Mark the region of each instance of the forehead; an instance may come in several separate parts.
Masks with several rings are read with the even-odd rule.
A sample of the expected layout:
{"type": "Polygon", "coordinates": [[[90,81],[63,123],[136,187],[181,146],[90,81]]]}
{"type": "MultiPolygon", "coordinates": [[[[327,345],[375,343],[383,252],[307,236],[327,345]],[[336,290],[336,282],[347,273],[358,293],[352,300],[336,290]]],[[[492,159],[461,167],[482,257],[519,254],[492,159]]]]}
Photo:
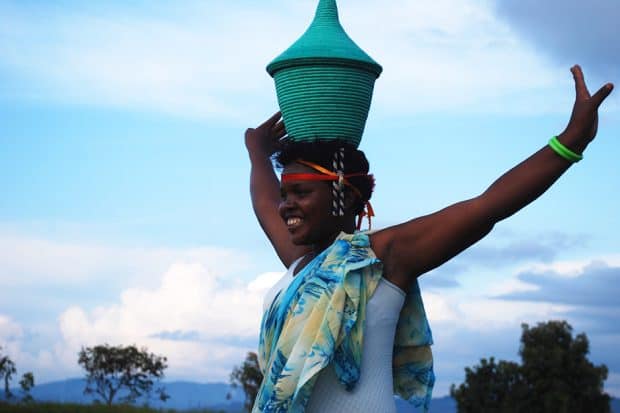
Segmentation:
{"type": "Polygon", "coordinates": [[[305,165],[296,162],[292,162],[286,165],[285,165],[282,171],[282,174],[295,173],[318,173],[317,171],[305,165]]]}

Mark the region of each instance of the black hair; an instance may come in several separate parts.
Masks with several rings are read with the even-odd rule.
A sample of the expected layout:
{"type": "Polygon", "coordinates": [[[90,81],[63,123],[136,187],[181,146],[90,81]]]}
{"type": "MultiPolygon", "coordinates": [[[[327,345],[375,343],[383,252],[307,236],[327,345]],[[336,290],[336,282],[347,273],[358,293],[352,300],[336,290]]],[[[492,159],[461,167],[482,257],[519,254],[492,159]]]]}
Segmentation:
{"type": "MultiPolygon", "coordinates": [[[[281,170],[287,165],[300,159],[315,163],[329,170],[334,170],[333,165],[334,153],[344,147],[344,174],[362,173],[366,175],[346,178],[361,193],[362,199],[357,199],[354,209],[354,213],[358,214],[362,212],[366,203],[371,197],[374,186],[374,180],[371,176],[367,176],[369,169],[369,163],[364,153],[345,141],[339,140],[326,140],[304,141],[298,142],[290,140],[283,140],[280,150],[274,154],[273,158],[275,162],[276,168],[281,170]]],[[[346,185],[344,190],[350,190],[346,185]]]]}

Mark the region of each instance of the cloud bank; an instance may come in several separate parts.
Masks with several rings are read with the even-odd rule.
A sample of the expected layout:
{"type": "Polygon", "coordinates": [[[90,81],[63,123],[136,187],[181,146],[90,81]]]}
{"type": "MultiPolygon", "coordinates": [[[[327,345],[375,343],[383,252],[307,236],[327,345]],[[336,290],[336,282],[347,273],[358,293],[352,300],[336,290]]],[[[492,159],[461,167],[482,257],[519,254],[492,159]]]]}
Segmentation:
{"type": "Polygon", "coordinates": [[[586,2],[577,0],[548,0],[543,2],[534,0],[522,0],[518,1],[496,1],[495,6],[498,16],[508,22],[518,35],[536,47],[543,54],[562,65],[569,66],[576,63],[581,63],[587,67],[583,68],[601,79],[618,81],[618,69],[620,65],[620,45],[617,40],[620,36],[620,8],[616,0],[591,0],[586,2]]]}
{"type": "MultiPolygon", "coordinates": [[[[34,12],[28,8],[5,4],[0,7],[0,69],[13,80],[4,93],[15,94],[24,99],[47,100],[157,112],[181,116],[211,119],[244,120],[261,117],[270,111],[255,108],[276,106],[272,79],[264,71],[265,65],[294,41],[310,23],[315,2],[273,2],[260,5],[224,2],[188,3],[173,8],[158,3],[149,14],[138,14],[129,7],[84,6],[70,10],[43,7],[34,12]]],[[[376,1],[342,2],[340,8],[341,20],[353,38],[384,66],[385,70],[377,84],[374,107],[381,113],[397,115],[452,110],[482,112],[555,111],[557,105],[550,101],[549,90],[564,83],[499,20],[487,2],[455,0],[409,2],[401,0],[377,6],[376,1]]]]}
{"type": "Polygon", "coordinates": [[[268,286],[283,274],[271,273],[261,275],[248,284],[237,281],[224,280],[206,270],[205,266],[195,262],[174,263],[161,277],[159,285],[153,289],[136,287],[122,291],[119,302],[87,311],[79,307],[70,307],[59,316],[59,324],[64,348],[62,356],[68,364],[80,347],[105,342],[115,344],[137,343],[148,347],[150,351],[166,355],[169,361],[169,375],[179,377],[183,376],[203,381],[224,379],[230,372],[232,365],[240,362],[248,350],[256,347],[262,312],[262,300],[268,286]]]}
{"type": "MultiPolygon", "coordinates": [[[[0,343],[16,362],[21,372],[31,370],[42,381],[82,375],[76,362],[80,347],[101,343],[138,345],[168,357],[170,367],[167,373],[168,378],[203,381],[225,381],[234,365],[243,360],[246,352],[256,349],[264,294],[283,274],[274,271],[243,279],[233,271],[252,263],[240,261],[236,252],[204,247],[184,250],[114,248],[103,246],[84,245],[80,248],[48,240],[3,237],[6,244],[16,243],[2,258],[3,265],[16,269],[24,268],[20,281],[0,273],[4,294],[19,295],[29,308],[28,318],[3,297],[0,303],[0,343]],[[50,270],[59,275],[47,280],[47,296],[22,296],[27,287],[49,278],[50,270]],[[80,300],[107,288],[106,284],[116,284],[94,306],[92,299],[80,300]],[[128,282],[120,282],[128,273],[127,263],[135,259],[133,273],[128,282]],[[30,263],[38,251],[45,259],[38,265],[30,263]],[[49,300],[55,300],[59,303],[50,310],[49,300]],[[109,261],[117,261],[116,267],[110,267],[109,261]],[[72,269],[62,272],[63,265],[72,269]],[[27,319],[34,314],[35,322],[27,319]],[[108,272],[115,269],[114,277],[108,272]]],[[[460,288],[427,287],[422,279],[423,297],[434,334],[438,376],[437,395],[446,395],[450,384],[461,381],[464,366],[474,364],[482,357],[516,358],[521,323],[565,318],[579,331],[586,331],[591,340],[594,360],[606,363],[613,375],[620,371],[620,359],[614,356],[619,337],[615,318],[619,307],[613,300],[620,292],[614,282],[620,267],[620,258],[605,257],[579,262],[555,262],[554,239],[558,248],[575,244],[569,237],[559,235],[527,240],[512,238],[494,248],[483,248],[462,262],[465,279],[460,288]],[[471,275],[483,270],[488,261],[503,266],[504,276],[484,276],[471,285],[471,275]],[[510,248],[525,243],[528,247],[510,248]],[[523,269],[515,273],[514,265],[523,269]]]]}
{"type": "Polygon", "coordinates": [[[547,302],[563,304],[574,306],[597,307],[608,307],[612,313],[620,314],[620,302],[618,298],[619,289],[617,285],[620,278],[620,267],[612,267],[603,262],[594,261],[584,268],[579,276],[569,278],[554,272],[541,273],[525,272],[518,275],[518,279],[525,283],[535,286],[535,290],[516,292],[500,296],[504,299],[538,302],[547,302]]]}

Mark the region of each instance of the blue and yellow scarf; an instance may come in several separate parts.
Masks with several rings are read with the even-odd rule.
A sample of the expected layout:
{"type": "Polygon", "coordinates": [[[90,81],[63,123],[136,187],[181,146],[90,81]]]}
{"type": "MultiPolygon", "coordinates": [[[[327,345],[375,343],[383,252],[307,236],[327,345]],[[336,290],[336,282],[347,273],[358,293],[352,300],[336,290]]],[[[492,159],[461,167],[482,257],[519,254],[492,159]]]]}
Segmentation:
{"type": "MultiPolygon", "coordinates": [[[[368,234],[358,232],[354,234],[341,233],[332,245],[316,257],[297,274],[287,289],[280,292],[264,315],[262,321],[258,356],[264,377],[252,413],[303,413],[319,372],[332,362],[339,381],[351,390],[359,379],[366,305],[382,276],[382,264],[370,247],[368,234]]],[[[394,345],[393,368],[395,394],[427,411],[434,382],[433,363],[430,346],[432,342],[431,331],[425,313],[417,281],[406,298],[398,323],[394,345]]]]}

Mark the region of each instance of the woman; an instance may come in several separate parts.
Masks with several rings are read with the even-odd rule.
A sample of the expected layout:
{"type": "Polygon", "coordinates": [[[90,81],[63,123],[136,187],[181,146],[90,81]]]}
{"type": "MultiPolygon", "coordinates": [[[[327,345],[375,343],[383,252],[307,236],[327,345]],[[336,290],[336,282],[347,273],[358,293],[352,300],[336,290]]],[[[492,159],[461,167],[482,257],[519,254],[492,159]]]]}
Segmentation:
{"type": "MultiPolygon", "coordinates": [[[[286,131],[278,113],[257,128],[246,130],[245,140],[251,162],[251,192],[254,209],[260,224],[289,272],[268,299],[261,334],[262,367],[266,375],[254,408],[255,412],[322,411],[395,412],[391,385],[407,398],[427,407],[434,377],[425,356],[418,351],[430,345],[430,333],[418,335],[417,342],[401,343],[420,364],[398,364],[399,354],[394,354],[394,368],[417,375],[417,383],[392,383],[392,347],[398,316],[406,293],[417,292],[417,277],[441,265],[488,234],[496,223],[510,216],[540,196],[577,160],[596,135],[598,108],[614,87],[607,83],[592,96],[588,92],[580,66],[571,68],[575,80],[576,98],[568,126],[556,139],[502,176],[479,196],[450,206],[437,212],[368,234],[356,232],[356,217],[370,197],[372,183],[363,154],[350,148],[346,149],[343,173],[339,175],[329,166],[333,148],[317,152],[330,154],[327,158],[314,154],[306,155],[305,149],[285,148],[278,156],[283,168],[281,184],[274,172],[270,157],[280,150],[286,131]],[[342,210],[334,216],[332,209],[337,193],[333,182],[344,183],[342,210]],[[371,319],[385,308],[390,310],[376,321],[371,319]],[[382,355],[377,361],[371,357],[382,350],[382,355]]],[[[410,307],[421,311],[410,331],[427,326],[421,302],[410,307]]],[[[396,349],[403,335],[398,332],[396,349]]]]}

